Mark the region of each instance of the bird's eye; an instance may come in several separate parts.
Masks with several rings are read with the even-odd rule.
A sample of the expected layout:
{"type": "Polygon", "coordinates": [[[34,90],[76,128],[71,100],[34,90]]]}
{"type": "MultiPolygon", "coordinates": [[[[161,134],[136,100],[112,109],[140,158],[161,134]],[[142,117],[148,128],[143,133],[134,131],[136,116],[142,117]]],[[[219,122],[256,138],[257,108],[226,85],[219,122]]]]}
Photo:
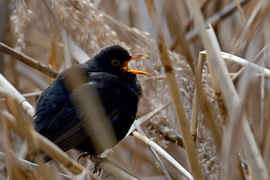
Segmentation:
{"type": "Polygon", "coordinates": [[[121,63],[117,60],[115,59],[111,61],[111,64],[115,66],[117,66],[121,63]]]}

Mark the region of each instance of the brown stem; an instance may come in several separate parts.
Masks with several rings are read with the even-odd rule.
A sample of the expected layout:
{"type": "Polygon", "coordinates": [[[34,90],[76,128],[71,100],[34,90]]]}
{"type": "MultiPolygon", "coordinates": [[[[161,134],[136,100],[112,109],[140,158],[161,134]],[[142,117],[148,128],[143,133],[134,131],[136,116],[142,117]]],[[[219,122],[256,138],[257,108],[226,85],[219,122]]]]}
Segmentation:
{"type": "Polygon", "coordinates": [[[17,51],[0,42],[0,51],[4,52],[4,53],[8,54],[14,58],[26,64],[43,73],[53,78],[55,78],[58,74],[58,72],[40,63],[32,58],[25,55],[24,54],[17,51]]]}

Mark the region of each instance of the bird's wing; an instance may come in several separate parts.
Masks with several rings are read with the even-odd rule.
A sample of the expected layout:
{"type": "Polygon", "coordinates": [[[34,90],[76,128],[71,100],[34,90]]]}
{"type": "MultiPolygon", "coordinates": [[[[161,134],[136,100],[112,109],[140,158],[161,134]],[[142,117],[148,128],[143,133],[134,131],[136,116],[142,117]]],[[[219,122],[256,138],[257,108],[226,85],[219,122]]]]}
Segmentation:
{"type": "MultiPolygon", "coordinates": [[[[70,101],[66,101],[65,105],[62,108],[54,117],[46,129],[46,136],[62,149],[66,151],[77,146],[83,141],[88,138],[88,133],[86,133],[82,123],[80,121],[81,117],[86,113],[81,111],[79,113],[73,106],[70,101]]],[[[107,119],[112,119],[119,113],[116,107],[118,103],[118,98],[121,92],[122,86],[120,81],[119,81],[117,76],[106,73],[100,72],[90,73],[89,78],[89,82],[85,84],[81,85],[87,88],[91,88],[95,90],[98,94],[103,105],[105,111],[109,118],[107,119]]],[[[76,98],[76,93],[80,93],[80,85],[71,93],[69,98],[73,99],[76,98]]]]}
{"type": "Polygon", "coordinates": [[[34,123],[34,127],[36,131],[46,136],[47,135],[50,140],[50,134],[45,134],[48,129],[48,125],[56,123],[53,121],[58,121],[58,119],[65,119],[66,116],[68,116],[74,112],[74,107],[71,102],[69,98],[70,94],[67,90],[64,82],[65,78],[76,71],[84,72],[85,76],[87,76],[88,75],[87,70],[88,70],[88,66],[84,64],[79,64],[68,69],[68,71],[64,71],[58,75],[56,79],[43,91],[38,100],[36,106],[34,118],[35,118],[34,123]]]}

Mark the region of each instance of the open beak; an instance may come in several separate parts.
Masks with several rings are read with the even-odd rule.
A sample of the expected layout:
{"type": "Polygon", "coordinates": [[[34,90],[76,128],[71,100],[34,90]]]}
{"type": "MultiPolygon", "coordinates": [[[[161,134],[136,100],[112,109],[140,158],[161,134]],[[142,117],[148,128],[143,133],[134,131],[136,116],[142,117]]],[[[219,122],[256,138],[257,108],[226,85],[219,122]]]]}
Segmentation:
{"type": "Polygon", "coordinates": [[[141,74],[150,75],[152,74],[143,71],[135,70],[131,70],[128,65],[128,61],[129,62],[135,59],[142,57],[148,57],[148,55],[142,54],[133,54],[129,60],[124,63],[123,68],[125,71],[130,73],[131,74],[141,74]]]}

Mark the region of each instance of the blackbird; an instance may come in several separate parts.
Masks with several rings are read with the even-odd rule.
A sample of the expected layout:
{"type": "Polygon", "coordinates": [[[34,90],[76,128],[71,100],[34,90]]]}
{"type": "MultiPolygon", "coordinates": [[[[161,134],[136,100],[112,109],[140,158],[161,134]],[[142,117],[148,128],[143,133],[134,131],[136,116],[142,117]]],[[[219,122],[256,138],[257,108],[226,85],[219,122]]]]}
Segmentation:
{"type": "MultiPolygon", "coordinates": [[[[138,54],[130,55],[128,51],[119,45],[112,45],[102,49],[89,60],[84,63],[72,67],[64,71],[56,77],[56,78],[41,94],[36,104],[36,108],[34,118],[34,129],[41,134],[53,142],[64,151],[74,148],[82,152],[86,152],[92,155],[101,154],[95,150],[95,149],[87,131],[81,119],[85,115],[81,112],[78,112],[72,98],[78,87],[83,86],[91,88],[96,91],[108,120],[107,124],[111,127],[116,139],[114,146],[124,138],[135,119],[139,100],[142,93],[142,89],[136,77],[136,74],[141,74],[150,75],[149,73],[136,70],[131,70],[128,65],[128,62],[134,59],[148,56],[144,54],[138,54]],[[69,88],[65,80],[70,73],[72,75],[74,68],[87,78],[87,82],[76,87],[69,88]]],[[[43,154],[46,162],[50,161],[51,157],[43,154]]],[[[109,144],[107,148],[111,148],[109,144]]]]}

